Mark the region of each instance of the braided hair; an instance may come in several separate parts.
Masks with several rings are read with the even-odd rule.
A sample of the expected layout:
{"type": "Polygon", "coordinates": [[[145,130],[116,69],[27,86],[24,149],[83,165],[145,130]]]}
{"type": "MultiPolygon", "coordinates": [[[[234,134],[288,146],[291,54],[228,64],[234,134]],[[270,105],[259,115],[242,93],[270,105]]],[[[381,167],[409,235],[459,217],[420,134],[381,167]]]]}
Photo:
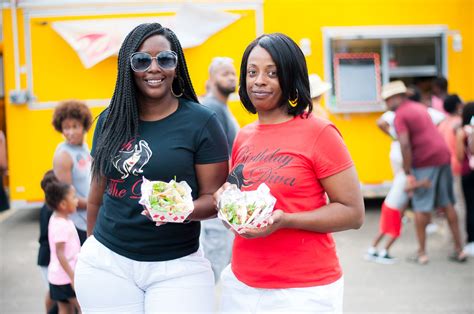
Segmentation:
{"type": "Polygon", "coordinates": [[[127,35],[120,49],[118,57],[118,71],[115,88],[110,104],[107,109],[100,114],[105,116],[105,121],[102,127],[96,133],[97,135],[95,152],[92,164],[92,175],[96,179],[108,172],[111,168],[110,159],[117,154],[121,146],[128,141],[138,135],[139,117],[137,95],[137,90],[129,60],[132,53],[136,52],[145,40],[150,37],[156,35],[162,35],[170,42],[171,50],[177,53],[178,59],[176,70],[176,77],[173,81],[172,86],[173,93],[177,95],[182,93],[181,97],[194,102],[198,103],[198,99],[194,90],[188,71],[182,47],[174,32],[167,28],[162,27],[159,23],[146,23],[138,26],[127,35]]]}

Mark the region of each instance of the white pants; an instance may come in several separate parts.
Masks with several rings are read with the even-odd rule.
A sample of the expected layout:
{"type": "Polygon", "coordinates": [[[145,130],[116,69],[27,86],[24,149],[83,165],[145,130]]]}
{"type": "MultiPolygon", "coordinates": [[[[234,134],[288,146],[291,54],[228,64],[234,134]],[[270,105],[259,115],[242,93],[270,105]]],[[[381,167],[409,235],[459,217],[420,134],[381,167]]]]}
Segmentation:
{"type": "Polygon", "coordinates": [[[390,189],[384,201],[389,207],[393,209],[402,210],[406,209],[409,201],[409,196],[405,190],[407,178],[404,171],[398,171],[395,175],[390,189]]]}
{"type": "Polygon", "coordinates": [[[171,312],[194,313],[213,313],[215,304],[214,295],[214,277],[208,260],[204,258],[200,250],[185,257],[173,260],[160,262],[145,262],[135,261],[117,254],[107,248],[91,236],[83,245],[75,270],[75,288],[77,297],[83,313],[167,313],[171,312]]]}
{"type": "Polygon", "coordinates": [[[273,289],[263,289],[250,287],[238,280],[233,273],[229,264],[221,274],[222,293],[220,301],[220,312],[223,313],[326,313],[342,313],[344,280],[342,278],[328,285],[303,288],[273,289]]]}

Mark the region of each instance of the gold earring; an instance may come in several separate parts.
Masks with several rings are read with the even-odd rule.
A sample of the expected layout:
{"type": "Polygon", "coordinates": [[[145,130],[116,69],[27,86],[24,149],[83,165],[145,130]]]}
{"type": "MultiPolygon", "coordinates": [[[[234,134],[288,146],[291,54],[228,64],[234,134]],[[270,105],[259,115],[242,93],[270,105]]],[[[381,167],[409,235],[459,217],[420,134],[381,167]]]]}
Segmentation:
{"type": "Polygon", "coordinates": [[[184,91],[184,89],[182,90],[180,94],[176,95],[178,94],[174,94],[176,93],[174,92],[172,87],[171,86],[171,91],[172,95],[176,97],[177,98],[181,97],[183,95],[184,91]]]}
{"type": "Polygon", "coordinates": [[[298,91],[296,88],[296,98],[293,100],[289,99],[289,105],[294,108],[295,107],[298,105],[298,101],[299,95],[298,96],[298,91]]]}
{"type": "Polygon", "coordinates": [[[184,92],[184,88],[181,84],[182,79],[179,76],[178,78],[178,84],[180,88],[181,86],[181,90],[180,94],[175,94],[175,93],[173,89],[173,84],[171,87],[171,91],[172,95],[176,97],[177,98],[181,97],[182,96],[184,92]]]}

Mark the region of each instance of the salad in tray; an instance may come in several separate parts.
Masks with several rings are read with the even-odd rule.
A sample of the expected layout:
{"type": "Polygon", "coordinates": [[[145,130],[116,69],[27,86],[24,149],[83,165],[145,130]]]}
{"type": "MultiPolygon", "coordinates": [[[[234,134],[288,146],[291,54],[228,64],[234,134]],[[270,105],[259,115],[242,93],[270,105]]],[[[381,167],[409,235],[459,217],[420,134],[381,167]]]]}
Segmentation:
{"type": "Polygon", "coordinates": [[[170,182],[158,181],[149,181],[144,176],[141,188],[142,195],[139,203],[143,205],[145,209],[142,214],[149,217],[159,225],[163,223],[170,222],[179,223],[184,221],[194,209],[190,186],[184,181],[178,182],[171,180],[170,182]]]}
{"type": "Polygon", "coordinates": [[[254,191],[241,192],[236,186],[233,186],[223,192],[219,200],[219,206],[218,217],[229,225],[240,234],[244,228],[261,228],[268,225],[268,220],[272,214],[276,199],[270,194],[270,190],[267,185],[263,183],[254,191]]]}

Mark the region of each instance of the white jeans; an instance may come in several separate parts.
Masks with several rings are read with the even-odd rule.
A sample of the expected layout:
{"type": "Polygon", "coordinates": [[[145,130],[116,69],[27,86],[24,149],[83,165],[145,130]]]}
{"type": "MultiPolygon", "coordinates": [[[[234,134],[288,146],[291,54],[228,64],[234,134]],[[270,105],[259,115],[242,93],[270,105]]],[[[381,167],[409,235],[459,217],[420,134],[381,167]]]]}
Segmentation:
{"type": "Polygon", "coordinates": [[[333,283],[327,285],[303,288],[273,289],[263,289],[250,287],[238,280],[233,273],[229,264],[221,274],[222,292],[219,311],[221,313],[327,313],[342,313],[344,280],[342,278],[333,283]]]}
{"type": "Polygon", "coordinates": [[[409,201],[409,196],[405,190],[407,179],[407,177],[403,170],[396,172],[389,191],[384,201],[386,205],[393,209],[402,210],[406,209],[409,201]]]}
{"type": "Polygon", "coordinates": [[[205,259],[200,251],[178,259],[160,262],[140,262],[118,255],[103,245],[92,236],[87,239],[82,248],[75,270],[75,288],[77,297],[83,313],[164,313],[175,312],[190,313],[213,313],[215,304],[214,295],[214,280],[209,261],[205,259]]]}

